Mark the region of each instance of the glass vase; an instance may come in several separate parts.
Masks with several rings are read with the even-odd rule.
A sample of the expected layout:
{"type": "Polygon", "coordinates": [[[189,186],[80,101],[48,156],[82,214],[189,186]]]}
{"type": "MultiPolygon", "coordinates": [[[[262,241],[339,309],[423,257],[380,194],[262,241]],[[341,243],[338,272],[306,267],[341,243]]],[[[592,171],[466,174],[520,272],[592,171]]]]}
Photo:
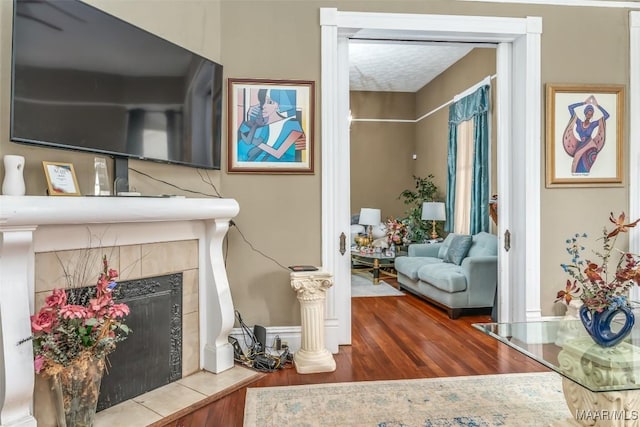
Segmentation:
{"type": "Polygon", "coordinates": [[[82,358],[73,362],[68,366],[63,368],[57,373],[52,375],[50,379],[56,413],[57,427],[85,427],[92,426],[94,422],[100,387],[104,366],[104,359],[82,358]]]}

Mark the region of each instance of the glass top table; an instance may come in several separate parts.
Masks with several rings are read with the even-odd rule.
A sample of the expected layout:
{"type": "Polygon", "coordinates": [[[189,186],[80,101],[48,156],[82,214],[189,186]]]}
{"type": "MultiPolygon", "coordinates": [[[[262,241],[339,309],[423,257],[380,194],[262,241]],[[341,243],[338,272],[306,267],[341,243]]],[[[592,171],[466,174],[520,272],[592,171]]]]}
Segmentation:
{"type": "MultiPolygon", "coordinates": [[[[601,347],[592,340],[579,319],[565,318],[559,320],[516,323],[483,323],[473,324],[474,327],[528,356],[558,373],[575,383],[595,393],[606,392],[640,390],[640,326],[636,323],[629,337],[614,347],[601,347]]],[[[616,330],[615,319],[611,329],[616,330]]]]}
{"type": "Polygon", "coordinates": [[[404,255],[400,252],[393,254],[385,254],[384,252],[372,253],[362,252],[352,249],[351,254],[352,265],[362,265],[372,267],[371,271],[373,276],[373,280],[374,284],[378,284],[381,273],[392,277],[396,277],[395,270],[393,270],[395,266],[394,261],[397,256],[404,255]],[[393,271],[383,270],[385,269],[390,269],[393,271]]]}

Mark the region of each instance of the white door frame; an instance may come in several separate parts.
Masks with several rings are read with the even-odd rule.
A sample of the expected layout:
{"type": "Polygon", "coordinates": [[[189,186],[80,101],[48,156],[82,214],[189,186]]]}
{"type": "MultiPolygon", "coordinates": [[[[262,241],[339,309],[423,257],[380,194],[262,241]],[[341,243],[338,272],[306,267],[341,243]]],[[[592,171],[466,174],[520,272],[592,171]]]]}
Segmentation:
{"type": "Polygon", "coordinates": [[[334,275],[335,284],[327,295],[326,324],[327,349],[335,353],[339,344],[351,344],[351,307],[349,239],[350,233],[350,168],[348,118],[349,103],[348,60],[348,39],[356,35],[360,38],[376,38],[497,43],[497,110],[498,192],[505,203],[500,204],[498,234],[500,238],[498,312],[500,321],[520,321],[540,319],[540,181],[541,171],[540,136],[541,118],[540,41],[542,19],[538,17],[516,18],[466,16],[341,12],[334,8],[321,8],[320,18],[322,47],[321,99],[322,177],[322,264],[324,269],[334,275]],[[508,229],[511,234],[511,250],[504,251],[504,232],[508,229]],[[346,253],[340,254],[340,236],[343,232],[347,241],[346,253]]]}
{"type": "MultiPolygon", "coordinates": [[[[630,39],[630,70],[629,74],[630,78],[629,87],[629,114],[626,116],[630,118],[629,139],[629,164],[629,219],[635,220],[640,217],[640,168],[637,166],[640,165],[640,122],[636,119],[640,113],[640,11],[629,11],[629,17],[630,39]]],[[[640,229],[637,227],[630,230],[629,245],[629,250],[634,253],[640,254],[640,229]]],[[[637,286],[632,289],[632,299],[638,300],[640,297],[640,290],[637,286]]]]}

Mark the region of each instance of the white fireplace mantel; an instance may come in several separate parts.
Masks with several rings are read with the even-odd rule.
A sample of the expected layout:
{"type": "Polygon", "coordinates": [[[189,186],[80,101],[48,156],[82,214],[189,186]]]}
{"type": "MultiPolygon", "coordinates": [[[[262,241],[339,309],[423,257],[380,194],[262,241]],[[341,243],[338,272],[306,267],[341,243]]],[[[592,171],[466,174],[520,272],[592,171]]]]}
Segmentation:
{"type": "Polygon", "coordinates": [[[222,241],[229,227],[229,221],[239,213],[238,203],[232,199],[119,197],[72,197],[0,196],[0,426],[37,426],[32,410],[34,389],[33,353],[31,344],[18,345],[19,341],[31,335],[30,316],[34,311],[34,269],[35,253],[49,251],[86,248],[89,244],[99,246],[138,244],[190,239],[199,239],[200,349],[201,368],[217,373],[233,367],[233,350],[227,338],[234,324],[234,310],[222,252],[222,241]],[[99,242],[88,243],[86,229],[101,237],[99,242]]]}

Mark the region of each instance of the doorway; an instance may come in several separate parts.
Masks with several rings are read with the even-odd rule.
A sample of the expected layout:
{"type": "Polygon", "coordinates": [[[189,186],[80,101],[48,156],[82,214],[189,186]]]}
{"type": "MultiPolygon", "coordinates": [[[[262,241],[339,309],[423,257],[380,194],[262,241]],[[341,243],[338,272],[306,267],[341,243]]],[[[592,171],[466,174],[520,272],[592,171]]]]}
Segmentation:
{"type": "Polygon", "coordinates": [[[341,250],[340,235],[349,236],[350,203],[349,184],[350,180],[348,118],[349,93],[348,72],[348,39],[352,37],[400,39],[497,43],[497,73],[500,77],[497,87],[497,106],[498,192],[502,200],[511,201],[500,205],[498,232],[501,248],[499,256],[498,313],[500,321],[530,320],[541,317],[539,297],[540,152],[540,48],[541,18],[510,18],[458,16],[451,20],[448,16],[341,12],[332,8],[322,8],[321,13],[322,39],[322,187],[322,266],[334,275],[335,286],[328,293],[326,315],[327,349],[337,353],[338,345],[351,343],[350,261],[348,252],[341,250]],[[519,245],[511,245],[509,240],[518,240],[519,245]],[[507,231],[511,239],[503,237],[507,231]]]}

